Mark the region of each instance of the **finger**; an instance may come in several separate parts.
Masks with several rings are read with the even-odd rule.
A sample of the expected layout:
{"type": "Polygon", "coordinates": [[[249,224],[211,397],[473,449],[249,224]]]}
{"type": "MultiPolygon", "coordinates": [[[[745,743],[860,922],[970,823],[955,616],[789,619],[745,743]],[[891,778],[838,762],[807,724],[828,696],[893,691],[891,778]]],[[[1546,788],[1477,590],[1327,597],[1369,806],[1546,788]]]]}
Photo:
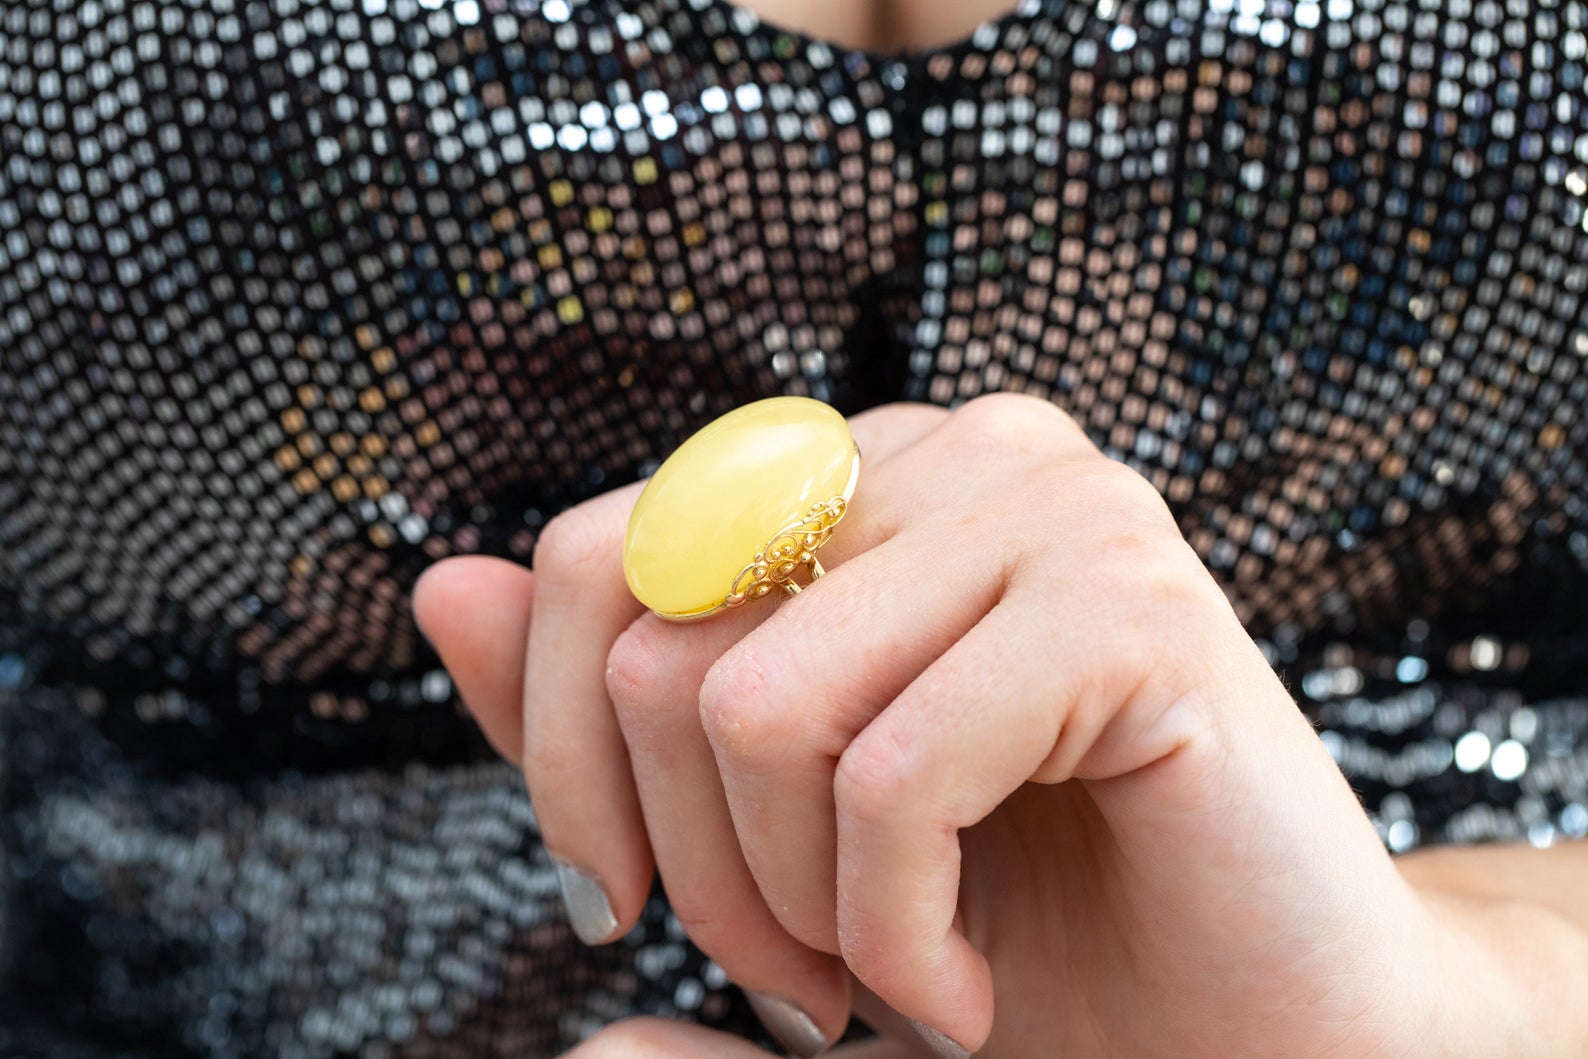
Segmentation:
{"type": "MultiPolygon", "coordinates": [[[[767,1053],[739,1038],[687,1023],[651,1018],[635,1018],[613,1025],[567,1054],[567,1059],[765,1059],[767,1053]]],[[[848,1045],[827,1053],[834,1059],[914,1059],[923,1054],[895,1041],[878,1039],[848,1045]]]]}
{"type": "Polygon", "coordinates": [[[749,605],[707,621],[681,626],[644,614],[617,640],[609,660],[608,686],[629,752],[651,845],[672,909],[692,941],[720,964],[732,980],[746,990],[767,1029],[797,1055],[816,1055],[837,1039],[848,1017],[847,985],[839,960],[808,948],[786,933],[763,901],[742,856],[711,751],[699,720],[700,683],[712,663],[766,612],[749,605]]]}
{"type": "Polygon", "coordinates": [[[1033,695],[1015,666],[1007,665],[1011,645],[1024,643],[1028,632],[1010,607],[999,605],[920,676],[850,744],[841,757],[834,783],[837,835],[838,928],[846,961],[857,977],[899,1013],[943,1032],[963,1046],[980,1045],[992,1028],[992,984],[986,961],[955,928],[960,862],[958,830],[979,821],[1036,770],[1053,746],[1059,714],[1041,695],[1033,695]]]}
{"type": "Polygon", "coordinates": [[[463,700],[497,753],[517,765],[521,762],[523,662],[534,594],[534,575],[527,569],[502,559],[470,556],[445,560],[425,570],[413,588],[415,622],[439,654],[463,700]]]}
{"type": "Polygon", "coordinates": [[[767,1053],[740,1038],[687,1023],[656,1018],[634,1018],[610,1026],[565,1055],[569,1059],[766,1059],[767,1053]]]}
{"type": "Polygon", "coordinates": [[[915,526],[833,569],[819,583],[787,602],[714,664],[701,691],[701,716],[714,752],[743,854],[765,900],[787,932],[813,948],[838,953],[833,777],[839,758],[852,739],[923,671],[989,611],[1004,587],[1006,556],[994,549],[968,549],[926,576],[905,576],[942,545],[939,526],[915,526]]]}
{"type": "Polygon", "coordinates": [[[582,940],[592,944],[613,940],[636,922],[648,895],[654,867],[625,746],[606,691],[606,658],[611,645],[642,610],[627,588],[621,566],[622,539],[639,483],[587,501],[552,520],[543,530],[535,554],[536,586],[525,661],[523,764],[525,777],[545,843],[556,862],[572,924],[582,940]]]}

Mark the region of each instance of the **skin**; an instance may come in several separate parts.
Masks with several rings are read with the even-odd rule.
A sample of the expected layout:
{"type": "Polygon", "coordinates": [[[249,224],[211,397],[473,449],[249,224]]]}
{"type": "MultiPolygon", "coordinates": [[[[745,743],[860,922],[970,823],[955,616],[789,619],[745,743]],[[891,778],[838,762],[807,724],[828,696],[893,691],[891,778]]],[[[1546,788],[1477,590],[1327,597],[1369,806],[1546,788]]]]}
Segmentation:
{"type": "Polygon", "coordinates": [[[1010,0],[745,0],[737,5],[753,11],[765,21],[840,45],[885,53],[921,50],[957,42],[971,34],[980,23],[1001,17],[1013,6],[1010,0]]]}
{"type": "MultiPolygon", "coordinates": [[[[545,528],[531,572],[494,559],[460,559],[437,565],[416,589],[418,618],[498,750],[522,765],[549,850],[602,881],[623,932],[637,919],[656,869],[689,935],[743,987],[791,1000],[836,1040],[857,996],[889,1038],[843,1053],[873,1059],[928,1054],[901,1015],[988,1056],[1275,1056],[1582,1055],[1588,1035],[1573,989],[1588,981],[1588,934],[1556,884],[1580,883],[1588,869],[1576,851],[1457,851],[1393,862],[1335,766],[1146,481],[1097,452],[1073,422],[1046,401],[996,394],[955,410],[889,405],[851,420],[866,461],[849,515],[822,555],[829,574],[802,594],[688,626],[643,613],[622,584],[620,539],[638,489],[618,490],[565,513],[545,528]]],[[[577,1051],[580,1056],[756,1054],[739,1043],[698,1029],[641,1022],[611,1029],[577,1051]]]]}

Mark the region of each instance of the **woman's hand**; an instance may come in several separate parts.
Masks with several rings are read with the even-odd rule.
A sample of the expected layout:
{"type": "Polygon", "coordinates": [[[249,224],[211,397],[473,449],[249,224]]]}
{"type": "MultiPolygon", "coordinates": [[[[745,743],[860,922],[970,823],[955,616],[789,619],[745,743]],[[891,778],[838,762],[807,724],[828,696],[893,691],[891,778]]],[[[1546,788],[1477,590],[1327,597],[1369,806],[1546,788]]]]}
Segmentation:
{"type": "Polygon", "coordinates": [[[619,549],[637,486],[611,493],[558,516],[543,533],[532,574],[493,560],[455,560],[427,575],[416,594],[420,619],[500,752],[522,763],[547,846],[564,865],[575,925],[592,942],[619,936],[639,916],[655,864],[689,935],[753,995],[780,1037],[807,1054],[838,1035],[850,1008],[847,972],[951,1055],[955,1043],[1002,1056],[1465,1054],[1475,1041],[1521,1055],[1520,998],[1466,912],[1423,899],[1396,871],[1340,774],[1145,480],[1099,454],[1067,416],[1035,398],[983,397],[952,413],[912,405],[882,408],[852,421],[866,462],[851,509],[822,555],[829,574],[804,594],[683,626],[644,613],[623,584],[619,549]]]}

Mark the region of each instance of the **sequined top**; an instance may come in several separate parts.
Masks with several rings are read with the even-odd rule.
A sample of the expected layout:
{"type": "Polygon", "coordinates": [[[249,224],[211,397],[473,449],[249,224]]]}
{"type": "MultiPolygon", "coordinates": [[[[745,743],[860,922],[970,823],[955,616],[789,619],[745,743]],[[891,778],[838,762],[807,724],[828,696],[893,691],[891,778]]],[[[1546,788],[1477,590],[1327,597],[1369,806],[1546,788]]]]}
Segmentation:
{"type": "Polygon", "coordinates": [[[842,50],[769,26],[722,0],[0,0],[0,707],[4,803],[0,1042],[8,1054],[443,1058],[548,1055],[617,1015],[648,1010],[737,1025],[744,1007],[656,903],[630,939],[594,952],[572,941],[517,777],[491,758],[409,617],[408,588],[427,563],[466,551],[529,559],[538,527],[559,508],[646,473],[691,430],[729,407],[773,393],[811,394],[849,411],[902,397],[951,404],[997,389],[1042,394],[1071,411],[1107,451],[1152,479],[1349,776],[1390,847],[1521,837],[1540,844],[1588,832],[1588,140],[1586,0],[1029,0],[960,43],[905,57],[842,50]]]}

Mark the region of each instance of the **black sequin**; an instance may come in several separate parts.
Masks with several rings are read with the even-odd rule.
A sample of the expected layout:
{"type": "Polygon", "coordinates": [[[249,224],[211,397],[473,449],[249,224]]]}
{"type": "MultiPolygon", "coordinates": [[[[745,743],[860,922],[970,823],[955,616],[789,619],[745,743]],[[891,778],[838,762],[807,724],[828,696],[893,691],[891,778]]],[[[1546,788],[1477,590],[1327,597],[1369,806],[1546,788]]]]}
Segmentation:
{"type": "Polygon", "coordinates": [[[721,0],[0,0],[0,692],[5,800],[0,1044],[9,1054],[424,1057],[550,1054],[618,1015],[649,1010],[744,1026],[746,1009],[657,904],[625,944],[591,952],[573,942],[516,776],[493,763],[407,612],[414,577],[439,557],[477,551],[527,560],[546,517],[642,474],[708,418],[758,396],[808,393],[849,411],[904,397],[948,404],[1011,389],[1051,398],[1157,486],[1356,786],[1390,848],[1500,838],[1544,843],[1588,834],[1588,4],[1581,0],[1030,0],[957,44],[903,57],[843,50],[774,28],[721,0]]]}

